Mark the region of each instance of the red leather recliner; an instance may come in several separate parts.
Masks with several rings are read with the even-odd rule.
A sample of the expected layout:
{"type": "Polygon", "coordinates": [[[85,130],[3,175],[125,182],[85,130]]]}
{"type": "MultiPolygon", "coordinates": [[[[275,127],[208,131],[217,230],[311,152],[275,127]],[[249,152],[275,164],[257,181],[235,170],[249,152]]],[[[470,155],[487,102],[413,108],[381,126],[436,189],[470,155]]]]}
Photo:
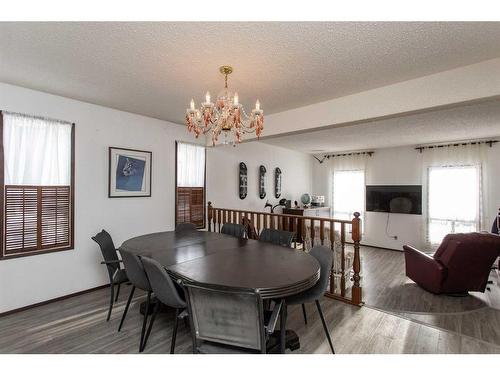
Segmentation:
{"type": "Polygon", "coordinates": [[[465,233],[461,234],[448,234],[432,257],[410,246],[403,246],[405,255],[406,275],[427,291],[437,294],[444,293],[464,293],[470,291],[477,291],[484,292],[492,265],[500,253],[500,236],[487,233],[465,233]]]}

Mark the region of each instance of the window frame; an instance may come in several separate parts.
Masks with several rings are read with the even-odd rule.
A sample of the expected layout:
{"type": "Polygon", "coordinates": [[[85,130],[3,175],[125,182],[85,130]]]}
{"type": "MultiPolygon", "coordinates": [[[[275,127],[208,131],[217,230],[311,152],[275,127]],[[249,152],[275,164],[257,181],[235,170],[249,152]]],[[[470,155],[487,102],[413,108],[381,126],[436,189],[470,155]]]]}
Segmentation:
{"type": "Polygon", "coordinates": [[[5,196],[5,180],[4,171],[5,167],[3,135],[3,111],[0,110],[0,209],[2,214],[0,216],[0,261],[24,257],[70,250],[74,250],[75,218],[75,132],[75,123],[71,123],[71,146],[70,165],[71,169],[70,180],[70,204],[69,221],[70,219],[69,245],[61,247],[39,249],[11,255],[5,254],[5,242],[6,228],[5,211],[6,207],[5,196]]]}
{"type": "MultiPolygon", "coordinates": [[[[455,169],[471,167],[476,169],[476,174],[478,178],[478,191],[477,202],[476,221],[474,222],[476,226],[476,231],[480,231],[482,224],[482,199],[483,177],[482,175],[483,171],[482,163],[477,163],[458,164],[442,165],[432,165],[427,167],[426,180],[426,185],[425,226],[425,243],[432,248],[437,248],[442,241],[435,243],[431,241],[430,234],[430,224],[431,220],[438,220],[451,222],[452,229],[454,228],[456,222],[471,223],[471,221],[430,218],[430,174],[432,169],[442,169],[453,168],[455,169]]],[[[461,232],[449,232],[452,234],[461,232]]]]}
{"type": "Polygon", "coordinates": [[[207,163],[207,148],[206,146],[190,142],[175,140],[175,183],[174,187],[175,195],[175,201],[174,218],[175,228],[178,224],[177,216],[178,210],[178,144],[181,143],[190,144],[198,146],[203,146],[205,151],[204,166],[204,173],[203,196],[203,225],[196,228],[199,229],[206,229],[207,225],[207,217],[206,212],[207,208],[206,193],[207,169],[206,167],[207,163]]]}

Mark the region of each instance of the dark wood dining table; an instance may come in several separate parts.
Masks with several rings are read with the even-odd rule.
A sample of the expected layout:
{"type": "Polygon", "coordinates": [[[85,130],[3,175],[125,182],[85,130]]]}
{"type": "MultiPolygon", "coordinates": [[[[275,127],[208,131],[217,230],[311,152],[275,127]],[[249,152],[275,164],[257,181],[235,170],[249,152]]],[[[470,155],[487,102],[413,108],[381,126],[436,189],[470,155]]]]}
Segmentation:
{"type": "MultiPolygon", "coordinates": [[[[163,265],[172,278],[189,281],[194,281],[211,285],[255,289],[263,299],[280,299],[306,290],[315,285],[320,275],[320,266],[316,259],[303,251],[284,247],[249,239],[242,239],[219,233],[203,231],[184,231],[178,232],[171,231],[148,234],[132,238],[124,242],[121,247],[138,255],[151,257],[163,265]]],[[[286,316],[286,308],[282,310],[280,327],[281,333],[281,351],[284,352],[284,327],[286,316]]]]}

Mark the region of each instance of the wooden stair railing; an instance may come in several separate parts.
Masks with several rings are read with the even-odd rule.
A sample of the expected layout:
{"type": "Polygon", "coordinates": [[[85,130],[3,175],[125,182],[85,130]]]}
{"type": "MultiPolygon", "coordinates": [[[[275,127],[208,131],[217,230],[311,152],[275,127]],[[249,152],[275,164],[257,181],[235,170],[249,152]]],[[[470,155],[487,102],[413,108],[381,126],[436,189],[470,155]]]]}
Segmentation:
{"type": "Polygon", "coordinates": [[[266,228],[286,230],[295,233],[293,244],[294,249],[302,246],[304,250],[305,241],[309,241],[313,244],[317,243],[324,244],[327,239],[333,252],[335,250],[336,236],[340,236],[340,267],[337,267],[337,274],[335,275],[333,264],[330,276],[329,290],[324,294],[328,297],[359,306],[363,305],[360,273],[361,269],[360,254],[361,228],[361,221],[359,212],[354,213],[352,220],[344,220],[332,218],[300,216],[295,215],[212,207],[212,202],[208,202],[207,217],[208,231],[220,232],[224,223],[238,223],[253,227],[257,236],[266,228]],[[352,245],[352,269],[346,270],[346,232],[350,230],[352,245]],[[341,279],[337,287],[341,291],[336,293],[335,276],[341,279]],[[347,281],[352,282],[352,286],[348,289],[347,281]],[[317,234],[319,228],[319,238],[315,238],[317,234]],[[297,238],[300,232],[303,238],[297,238]],[[349,279],[346,281],[346,274],[349,279]],[[300,226],[301,231],[297,230],[300,226]]]}

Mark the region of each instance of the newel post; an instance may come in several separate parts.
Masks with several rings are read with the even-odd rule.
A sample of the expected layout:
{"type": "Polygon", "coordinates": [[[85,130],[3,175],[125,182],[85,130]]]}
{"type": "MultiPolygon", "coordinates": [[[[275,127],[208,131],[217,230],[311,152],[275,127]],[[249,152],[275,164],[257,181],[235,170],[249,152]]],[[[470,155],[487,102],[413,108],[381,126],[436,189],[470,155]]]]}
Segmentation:
{"type": "Polygon", "coordinates": [[[358,305],[362,305],[362,289],[360,285],[360,256],[359,249],[360,251],[361,231],[361,221],[359,212],[355,212],[352,221],[352,238],[354,245],[353,275],[352,298],[352,303],[358,305]]]}
{"type": "Polygon", "coordinates": [[[208,227],[208,231],[211,232],[212,230],[212,225],[213,211],[212,202],[210,201],[208,202],[207,213],[208,227]]]}

